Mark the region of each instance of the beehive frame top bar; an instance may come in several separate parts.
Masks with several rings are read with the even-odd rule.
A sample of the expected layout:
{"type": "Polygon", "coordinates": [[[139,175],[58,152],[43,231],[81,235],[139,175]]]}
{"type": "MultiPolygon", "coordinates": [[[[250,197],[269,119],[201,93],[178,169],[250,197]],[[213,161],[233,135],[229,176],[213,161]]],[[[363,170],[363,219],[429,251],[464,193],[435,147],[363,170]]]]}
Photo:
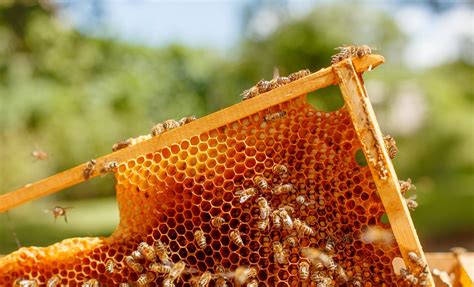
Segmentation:
{"type": "MultiPolygon", "coordinates": [[[[121,162],[139,155],[155,151],[163,147],[180,140],[222,126],[259,111],[297,97],[331,85],[337,84],[339,80],[332,68],[352,60],[355,70],[359,73],[372,69],[383,63],[385,59],[379,55],[368,55],[363,57],[344,61],[334,66],[322,69],[290,84],[277,88],[259,96],[221,110],[178,128],[169,131],[161,135],[119,151],[98,158],[96,165],[99,167],[111,161],[121,162]]],[[[86,163],[75,167],[31,184],[27,184],[23,187],[0,196],[0,212],[4,212],[22,204],[78,184],[84,181],[83,173],[86,163]]],[[[90,177],[99,176],[97,172],[90,177]]]]}

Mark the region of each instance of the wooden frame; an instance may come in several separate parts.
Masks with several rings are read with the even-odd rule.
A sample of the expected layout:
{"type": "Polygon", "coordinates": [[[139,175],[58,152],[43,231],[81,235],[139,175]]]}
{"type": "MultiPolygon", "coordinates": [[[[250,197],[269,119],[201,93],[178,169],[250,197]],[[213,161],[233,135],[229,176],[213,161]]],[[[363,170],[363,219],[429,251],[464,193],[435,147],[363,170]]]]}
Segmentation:
{"type": "MultiPolygon", "coordinates": [[[[222,126],[265,109],[328,86],[338,84],[341,91],[359,139],[363,146],[363,150],[391,225],[392,230],[406,264],[412,264],[406,255],[411,251],[415,252],[424,259],[424,255],[408,210],[400,191],[398,180],[384,143],[382,134],[376,120],[375,115],[363,85],[363,81],[361,75],[364,71],[373,69],[384,62],[384,57],[377,55],[369,55],[361,58],[347,59],[331,67],[323,69],[296,81],[270,91],[264,94],[237,104],[204,117],[151,139],[96,159],[97,170],[109,162],[113,161],[122,162],[140,155],[153,152],[178,141],[222,126]]],[[[0,213],[29,201],[42,197],[84,181],[83,171],[87,164],[83,164],[6,194],[0,195],[0,213]]],[[[434,286],[431,276],[429,274],[429,284],[434,286]]],[[[94,172],[90,178],[96,177],[98,173],[94,172]]]]}
{"type": "MultiPolygon", "coordinates": [[[[406,264],[410,265],[415,268],[415,264],[408,259],[408,252],[412,251],[417,253],[426,263],[426,260],[413,223],[410,214],[400,190],[398,179],[387,150],[385,146],[382,133],[379,127],[372,107],[364,86],[361,74],[357,72],[351,61],[347,61],[334,67],[335,72],[338,78],[340,88],[359,139],[363,147],[363,151],[374,179],[376,186],[390,223],[392,231],[394,235],[406,264]]],[[[430,275],[429,279],[432,286],[435,286],[430,275]]]]}

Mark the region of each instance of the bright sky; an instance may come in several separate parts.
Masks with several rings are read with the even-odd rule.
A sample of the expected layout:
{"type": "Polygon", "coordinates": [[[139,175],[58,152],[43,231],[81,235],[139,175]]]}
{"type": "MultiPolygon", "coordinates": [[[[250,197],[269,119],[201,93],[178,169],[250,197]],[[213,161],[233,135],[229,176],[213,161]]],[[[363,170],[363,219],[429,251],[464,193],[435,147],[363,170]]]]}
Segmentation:
{"type": "MultiPolygon", "coordinates": [[[[185,1],[145,0],[85,0],[81,1],[67,0],[56,0],[57,3],[63,6],[63,12],[73,25],[88,33],[94,34],[94,28],[101,24],[105,26],[107,30],[106,34],[126,41],[141,43],[154,46],[175,42],[180,42],[188,45],[214,47],[225,51],[234,46],[241,36],[243,8],[253,1],[249,0],[238,1],[234,0],[206,1],[189,0],[185,1]],[[92,11],[101,11],[102,24],[94,22],[92,11]]],[[[468,40],[472,46],[474,42],[474,6],[460,1],[453,1],[461,5],[449,4],[450,8],[440,13],[436,13],[421,5],[405,4],[401,5],[367,1],[367,5],[373,5],[392,14],[403,31],[408,35],[410,40],[405,55],[406,62],[414,68],[421,68],[433,66],[448,61],[456,59],[460,49],[459,41],[468,40]]],[[[303,15],[313,7],[329,1],[289,0],[278,0],[287,6],[290,13],[294,18],[303,15]]],[[[263,33],[279,23],[279,19],[274,17],[270,14],[264,15],[267,25],[262,25],[263,33]]],[[[474,46],[471,52],[472,63],[474,63],[474,46]]]]}

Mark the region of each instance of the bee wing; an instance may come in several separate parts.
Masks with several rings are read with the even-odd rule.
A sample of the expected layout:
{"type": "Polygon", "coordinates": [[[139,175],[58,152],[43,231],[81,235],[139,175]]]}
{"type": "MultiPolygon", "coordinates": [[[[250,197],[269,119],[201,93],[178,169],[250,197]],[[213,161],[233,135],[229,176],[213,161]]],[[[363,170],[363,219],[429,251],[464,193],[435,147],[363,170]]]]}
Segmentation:
{"type": "Polygon", "coordinates": [[[273,79],[275,79],[279,77],[280,76],[279,69],[276,67],[274,67],[273,72],[273,79]]]}
{"type": "Polygon", "coordinates": [[[52,209],[43,209],[44,214],[45,213],[49,213],[52,212],[52,209]]]}
{"type": "Polygon", "coordinates": [[[248,200],[251,196],[252,195],[243,195],[245,196],[241,196],[239,202],[242,203],[243,203],[248,200]]]}
{"type": "Polygon", "coordinates": [[[417,199],[417,195],[415,194],[413,195],[412,195],[406,199],[410,200],[416,200],[417,199]]]}
{"type": "Polygon", "coordinates": [[[184,270],[183,273],[192,274],[200,273],[199,272],[199,270],[195,268],[188,268],[184,270]]]}

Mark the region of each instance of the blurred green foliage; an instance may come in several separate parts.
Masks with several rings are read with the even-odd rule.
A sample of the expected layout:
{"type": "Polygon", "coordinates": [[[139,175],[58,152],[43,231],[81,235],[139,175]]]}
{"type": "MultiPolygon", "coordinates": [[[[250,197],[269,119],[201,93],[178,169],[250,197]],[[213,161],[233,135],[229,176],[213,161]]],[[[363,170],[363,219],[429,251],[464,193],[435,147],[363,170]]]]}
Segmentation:
{"type": "MultiPolygon", "coordinates": [[[[473,98],[473,67],[461,62],[454,63],[418,72],[408,70],[402,64],[401,55],[406,39],[389,15],[363,7],[343,6],[321,6],[303,18],[289,20],[266,37],[245,36],[231,58],[225,58],[215,51],[174,45],[158,48],[147,48],[106,39],[91,38],[63,25],[55,15],[54,7],[44,7],[25,1],[13,1],[0,4],[0,190],[0,194],[66,169],[109,152],[113,143],[132,136],[148,133],[153,123],[192,114],[202,116],[239,101],[239,93],[262,78],[271,78],[273,68],[277,67],[282,75],[304,68],[315,70],[328,66],[334,48],[345,43],[373,43],[389,62],[366,76],[368,91],[383,130],[395,136],[400,152],[394,163],[400,178],[411,177],[418,187],[420,207],[412,214],[422,241],[430,243],[445,236],[474,235],[474,207],[473,98]],[[417,99],[406,113],[397,112],[401,100],[412,94],[417,99]],[[405,118],[410,123],[412,114],[416,114],[416,129],[402,130],[396,119],[405,118]],[[37,147],[49,153],[49,160],[36,162],[30,154],[37,147]]],[[[70,236],[108,235],[117,223],[115,204],[109,199],[114,193],[112,178],[108,177],[85,183],[28,205],[32,207],[11,210],[9,221],[4,216],[0,222],[0,253],[12,251],[15,246],[8,223],[16,230],[23,244],[46,245],[70,236]],[[67,200],[66,205],[74,206],[73,212],[91,212],[97,218],[96,210],[109,215],[90,222],[87,232],[77,218],[72,217],[68,226],[53,223],[50,217],[37,218],[43,209],[54,206],[57,200],[67,200]],[[100,209],[89,208],[104,200],[100,209]]],[[[336,89],[330,89],[311,99],[321,109],[332,110],[342,103],[336,89]]]]}

